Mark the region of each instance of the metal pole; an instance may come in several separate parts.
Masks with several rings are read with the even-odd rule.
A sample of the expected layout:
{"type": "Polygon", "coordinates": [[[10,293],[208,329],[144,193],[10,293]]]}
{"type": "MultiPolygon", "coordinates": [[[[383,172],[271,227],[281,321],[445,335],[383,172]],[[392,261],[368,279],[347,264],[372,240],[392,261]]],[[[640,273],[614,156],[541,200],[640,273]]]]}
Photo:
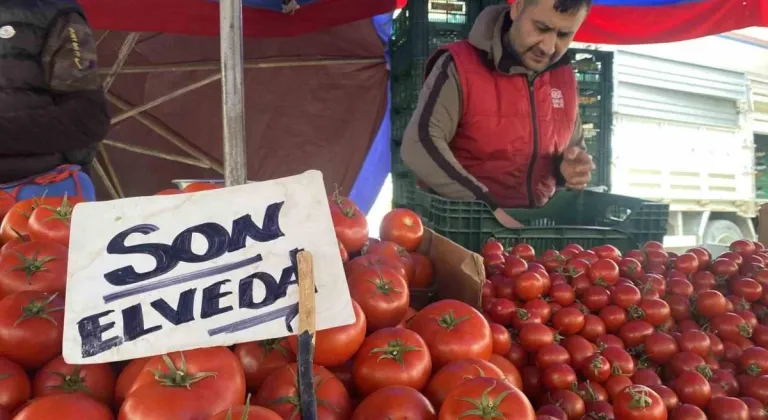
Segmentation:
{"type": "Polygon", "coordinates": [[[245,184],[247,179],[246,168],[246,158],[244,114],[244,76],[242,13],[242,0],[220,0],[220,22],[222,89],[223,130],[225,182],[226,186],[240,185],[245,184]]]}

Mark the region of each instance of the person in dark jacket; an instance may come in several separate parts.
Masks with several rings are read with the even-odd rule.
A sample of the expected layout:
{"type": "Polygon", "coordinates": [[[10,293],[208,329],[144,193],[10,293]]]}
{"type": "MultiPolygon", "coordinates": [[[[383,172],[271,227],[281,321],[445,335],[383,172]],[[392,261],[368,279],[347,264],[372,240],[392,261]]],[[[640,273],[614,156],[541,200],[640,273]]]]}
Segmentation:
{"type": "Polygon", "coordinates": [[[96,147],[106,134],[110,124],[110,116],[96,65],[96,44],[82,10],[75,0],[1,0],[0,5],[0,183],[11,182],[48,172],[64,164],[76,164],[87,168],[94,158],[96,147]]]}
{"type": "Polygon", "coordinates": [[[544,206],[559,185],[583,190],[589,182],[594,165],[585,150],[582,126],[578,114],[578,87],[566,52],[575,34],[587,16],[591,5],[591,0],[518,0],[512,5],[489,6],[478,16],[467,40],[445,45],[438,50],[427,63],[426,77],[416,110],[404,134],[401,150],[402,159],[424,184],[442,196],[458,200],[482,200],[492,208],[499,222],[508,227],[521,227],[503,208],[530,208],[544,206]]]}

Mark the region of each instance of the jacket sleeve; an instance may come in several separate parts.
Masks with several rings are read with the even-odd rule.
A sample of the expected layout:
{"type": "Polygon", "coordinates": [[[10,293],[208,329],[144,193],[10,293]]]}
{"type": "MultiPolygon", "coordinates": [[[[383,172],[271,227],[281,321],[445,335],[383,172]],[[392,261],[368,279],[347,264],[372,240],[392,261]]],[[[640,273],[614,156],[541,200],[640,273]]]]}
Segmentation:
{"type": "Polygon", "coordinates": [[[82,16],[76,14],[62,16],[53,26],[46,41],[42,56],[42,64],[47,77],[50,93],[54,106],[0,115],[0,154],[40,154],[64,152],[90,146],[102,140],[109,128],[110,119],[96,64],[96,45],[89,27],[82,16]]]}
{"type": "Polygon", "coordinates": [[[487,188],[465,170],[456,159],[449,146],[456,132],[462,113],[461,94],[458,76],[452,57],[447,53],[437,59],[421,90],[417,107],[405,131],[401,148],[401,156],[404,162],[416,175],[421,181],[425,183],[438,194],[444,197],[459,200],[477,200],[486,201],[494,210],[498,207],[488,192],[487,188]]]}

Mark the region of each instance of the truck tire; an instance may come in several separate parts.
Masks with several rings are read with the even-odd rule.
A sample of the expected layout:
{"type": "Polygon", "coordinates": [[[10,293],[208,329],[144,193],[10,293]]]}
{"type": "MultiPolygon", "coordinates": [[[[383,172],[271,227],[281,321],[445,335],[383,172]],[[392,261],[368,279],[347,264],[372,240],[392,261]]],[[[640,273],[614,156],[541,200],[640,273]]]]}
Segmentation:
{"type": "Polygon", "coordinates": [[[703,238],[703,244],[710,244],[729,245],[734,241],[745,238],[739,227],[735,223],[728,220],[714,220],[709,222],[708,222],[703,238]]]}

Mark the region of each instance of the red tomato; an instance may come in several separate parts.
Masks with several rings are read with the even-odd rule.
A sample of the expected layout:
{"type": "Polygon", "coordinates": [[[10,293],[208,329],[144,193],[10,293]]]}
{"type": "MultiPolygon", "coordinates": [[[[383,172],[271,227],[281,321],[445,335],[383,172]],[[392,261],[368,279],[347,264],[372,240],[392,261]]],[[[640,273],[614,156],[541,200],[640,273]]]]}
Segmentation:
{"type": "Polygon", "coordinates": [[[348,278],[348,283],[351,297],[360,305],[367,321],[367,330],[371,332],[384,328],[394,327],[402,320],[409,306],[409,298],[408,287],[405,279],[392,270],[386,267],[362,269],[348,278]]]}
{"type": "Polygon", "coordinates": [[[6,297],[0,301],[0,357],[6,357],[28,369],[38,369],[61,353],[62,344],[64,313],[64,299],[58,296],[36,291],[22,291],[6,297]]]}
{"type": "Polygon", "coordinates": [[[490,326],[492,334],[493,340],[493,353],[500,355],[506,355],[509,351],[511,347],[512,341],[511,336],[508,330],[503,326],[497,323],[491,323],[490,326]]]}
{"type": "Polygon", "coordinates": [[[633,320],[628,322],[620,328],[618,335],[627,347],[635,347],[644,343],[648,337],[652,335],[655,331],[654,327],[648,322],[641,320],[633,320]]]}
{"type": "MultiPolygon", "coordinates": [[[[286,338],[277,338],[253,342],[249,342],[237,344],[234,349],[235,355],[239,358],[244,370],[247,388],[252,391],[258,390],[265,380],[271,373],[280,368],[288,365],[296,360],[295,350],[291,349],[290,344],[286,338]]],[[[324,331],[317,331],[317,335],[324,331]]]]}
{"type": "Polygon", "coordinates": [[[604,286],[590,286],[584,290],[581,297],[581,301],[591,312],[596,312],[609,304],[611,299],[610,293],[604,286]]]}
{"type": "Polygon", "coordinates": [[[116,379],[114,371],[109,364],[91,364],[79,366],[67,364],[61,355],[48,363],[40,370],[36,374],[33,381],[33,394],[35,398],[58,394],[80,393],[96,399],[108,405],[112,403],[114,396],[114,391],[116,379]]]}
{"type": "Polygon", "coordinates": [[[755,244],[751,241],[741,239],[743,240],[737,240],[730,244],[730,251],[734,252],[744,257],[750,256],[754,254],[756,250],[755,244]]]}
{"type": "Polygon", "coordinates": [[[0,224],[0,242],[7,243],[18,237],[20,235],[25,236],[29,235],[28,225],[30,216],[36,208],[42,205],[54,205],[57,199],[49,197],[42,197],[38,198],[32,198],[20,201],[13,205],[2,220],[2,224],[0,224]]]}
{"type": "Polygon", "coordinates": [[[364,213],[360,210],[356,204],[347,198],[335,193],[329,199],[332,219],[337,238],[341,241],[347,251],[353,254],[360,252],[368,241],[369,234],[367,221],[364,213]]]}
{"type": "Polygon", "coordinates": [[[584,337],[593,342],[599,337],[606,334],[606,326],[602,319],[598,316],[593,314],[586,314],[585,317],[585,324],[580,333],[584,337]]]}
{"type": "Polygon", "coordinates": [[[706,407],[710,400],[712,391],[709,383],[704,377],[697,372],[693,371],[684,371],[672,383],[672,389],[677,395],[680,401],[684,404],[691,404],[701,408],[706,407]]]}
{"type": "Polygon", "coordinates": [[[391,386],[379,390],[370,395],[361,402],[353,413],[352,420],[378,420],[401,419],[426,420],[433,420],[437,419],[436,411],[425,396],[412,388],[401,386],[391,386]]]}
{"type": "Polygon", "coordinates": [[[610,396],[611,400],[616,399],[621,391],[627,387],[633,385],[630,377],[623,375],[613,375],[603,384],[610,396]]]}
{"type": "Polygon", "coordinates": [[[576,393],[570,390],[565,390],[561,389],[550,393],[547,401],[558,401],[559,406],[565,411],[569,419],[581,419],[586,411],[585,403],[581,397],[576,393]]]}
{"type": "Polygon", "coordinates": [[[542,299],[534,299],[526,302],[523,308],[534,318],[539,320],[540,322],[544,323],[548,322],[551,317],[552,310],[546,300],[542,299]]]}
{"type": "Polygon", "coordinates": [[[536,351],[546,346],[554,343],[554,334],[552,330],[545,325],[538,323],[531,323],[526,325],[519,331],[518,338],[521,346],[527,351],[531,352],[536,351]]]}
{"type": "Polygon", "coordinates": [[[581,369],[588,358],[597,352],[597,347],[581,336],[570,336],[563,341],[563,345],[568,351],[571,357],[572,365],[575,369],[581,369]]]}
{"type": "Polygon", "coordinates": [[[206,182],[195,182],[189,184],[181,190],[185,193],[192,193],[197,192],[214,190],[223,188],[223,186],[217,184],[206,182]]]}
{"type": "Polygon", "coordinates": [[[8,359],[0,357],[0,407],[5,407],[12,413],[30,399],[31,395],[31,383],[26,373],[22,367],[8,359]]]}
{"type": "Polygon", "coordinates": [[[526,350],[522,347],[523,346],[514,340],[509,352],[506,356],[519,370],[527,363],[527,355],[526,350]]]}
{"type": "Polygon", "coordinates": [[[501,370],[505,376],[502,378],[518,389],[523,389],[522,377],[516,366],[510,361],[504,357],[496,354],[492,354],[489,361],[501,370]]]}
{"type": "Polygon", "coordinates": [[[448,394],[439,412],[439,420],[454,420],[458,419],[475,420],[489,419],[494,417],[501,418],[513,418],[517,420],[536,420],[536,415],[531,404],[523,393],[505,381],[492,378],[474,378],[460,384],[448,394]],[[477,415],[478,411],[484,415],[477,415]]]}
{"type": "Polygon", "coordinates": [[[611,367],[610,363],[606,358],[599,354],[595,354],[588,357],[582,368],[583,375],[589,380],[598,383],[602,383],[608,380],[611,375],[611,367]]]}
{"type": "Polygon", "coordinates": [[[675,269],[686,275],[691,275],[695,273],[699,270],[699,262],[698,258],[695,254],[691,253],[684,253],[677,258],[675,262],[675,269]]]}
{"type": "Polygon", "coordinates": [[[636,365],[632,357],[624,350],[618,347],[611,346],[603,349],[601,353],[610,363],[613,375],[623,375],[630,376],[635,373],[636,365]]]}
{"type": "Polygon", "coordinates": [[[619,268],[619,272],[621,276],[633,280],[638,278],[644,274],[641,263],[637,260],[629,257],[625,257],[618,264],[619,268]]]}
{"type": "Polygon", "coordinates": [[[559,284],[553,284],[549,293],[550,299],[555,302],[564,307],[568,306],[574,303],[576,297],[574,289],[566,283],[561,283],[559,284]]]}
{"type": "Polygon", "coordinates": [[[638,288],[632,285],[624,284],[616,285],[611,294],[612,303],[617,306],[623,309],[627,309],[634,305],[639,304],[642,298],[642,294],[638,288]]]}
{"type": "Polygon", "coordinates": [[[661,379],[654,369],[648,368],[637,369],[637,370],[631,377],[632,383],[638,385],[642,385],[650,387],[656,385],[661,385],[662,381],[661,379]]]}
{"type": "Polygon", "coordinates": [[[608,305],[599,312],[599,315],[605,325],[606,331],[610,333],[618,332],[621,326],[625,324],[627,320],[627,314],[625,310],[615,305],[608,305]]]}
{"type": "Polygon", "coordinates": [[[229,349],[222,347],[212,347],[152,357],[147,363],[144,370],[139,373],[120,410],[119,416],[120,420],[149,420],[174,418],[180,420],[190,420],[205,416],[210,416],[231,407],[243,405],[245,394],[245,376],[240,361],[229,349]]]}
{"type": "Polygon", "coordinates": [[[427,384],[432,368],[432,363],[427,345],[419,335],[412,331],[406,329],[392,328],[385,328],[377,331],[365,339],[354,360],[353,375],[356,387],[361,396],[365,396],[379,389],[389,386],[408,386],[417,390],[423,389],[427,384]]]}
{"type": "Polygon", "coordinates": [[[409,209],[399,208],[391,211],[385,215],[381,222],[380,229],[380,239],[383,241],[390,241],[396,243],[410,252],[417,251],[422,241],[424,230],[422,222],[418,214],[409,209]]]}
{"type": "Polygon", "coordinates": [[[432,357],[433,366],[437,368],[444,366],[449,361],[464,358],[479,358],[485,360],[489,358],[493,350],[493,343],[491,331],[488,323],[479,312],[472,307],[460,301],[448,299],[430,304],[414,316],[411,323],[411,329],[421,336],[428,346],[432,357]]]}
{"type": "Polygon", "coordinates": [[[619,267],[614,261],[607,259],[602,259],[593,263],[590,267],[588,274],[591,281],[595,284],[605,286],[614,284],[618,281],[620,273],[619,267]]]}
{"type": "MultiPolygon", "coordinates": [[[[273,410],[284,419],[295,418],[300,418],[300,403],[298,385],[298,366],[295,362],[276,370],[267,378],[255,397],[256,404],[273,410]]],[[[351,403],[349,395],[342,382],[322,366],[313,365],[314,384],[317,401],[322,401],[326,409],[321,414],[318,403],[318,420],[340,420],[349,418],[351,411],[351,403]]]]}
{"type": "Polygon", "coordinates": [[[673,320],[677,321],[681,321],[686,320],[691,318],[691,306],[689,298],[682,296],[673,294],[669,294],[664,298],[667,303],[670,309],[670,315],[673,320]]]}
{"type": "Polygon", "coordinates": [[[434,270],[433,265],[429,259],[425,256],[416,252],[412,252],[410,255],[414,266],[414,275],[409,284],[409,287],[413,289],[428,288],[433,285],[434,275],[434,270]]]}
{"type": "Polygon", "coordinates": [[[559,310],[552,316],[552,322],[555,329],[565,336],[574,335],[581,331],[584,326],[585,322],[584,314],[577,309],[570,307],[559,310]]]}
{"type": "Polygon", "coordinates": [[[492,254],[497,254],[501,255],[504,251],[504,245],[500,242],[494,237],[489,237],[484,243],[481,251],[481,255],[485,257],[492,254]]]}
{"type": "MultiPolygon", "coordinates": [[[[348,279],[355,276],[360,272],[369,269],[388,268],[394,271],[400,276],[408,282],[408,275],[416,273],[409,273],[402,258],[394,259],[386,256],[373,254],[368,254],[354,258],[344,265],[345,273],[348,279]]],[[[415,269],[415,266],[411,267],[415,269]]]]}
{"type": "Polygon", "coordinates": [[[16,203],[15,198],[10,194],[3,189],[0,193],[0,221],[4,218],[16,203]]]}
{"type": "Polygon", "coordinates": [[[689,404],[682,404],[677,408],[670,413],[669,420],[708,420],[705,414],[699,407],[689,404]]]}
{"type": "Polygon", "coordinates": [[[144,358],[134,359],[129,362],[122,370],[118,376],[115,384],[114,407],[120,407],[123,403],[127,394],[138,376],[144,369],[144,367],[149,360],[149,356],[144,358]]]}
{"type": "Polygon", "coordinates": [[[503,275],[511,279],[517,278],[520,275],[524,273],[528,270],[528,266],[527,262],[523,259],[517,256],[513,255],[509,255],[504,258],[504,264],[503,275]]]}
{"type": "Polygon", "coordinates": [[[68,252],[67,248],[56,243],[33,241],[21,244],[14,248],[13,252],[0,260],[0,299],[19,291],[31,290],[50,293],[59,293],[62,297],[65,292],[68,252]]]}
{"type": "MultiPolygon", "coordinates": [[[[352,303],[355,316],[355,322],[351,324],[319,331],[316,331],[314,357],[313,362],[328,368],[340,366],[353,357],[364,342],[367,325],[366,317],[360,305],[352,298],[352,303]]],[[[289,356],[297,355],[298,343],[297,335],[293,335],[288,337],[287,343],[292,351],[289,356]]]]}
{"type": "Polygon", "coordinates": [[[731,281],[729,286],[733,294],[744,299],[749,302],[754,302],[759,300],[763,294],[763,287],[756,281],[749,278],[739,278],[731,281]]]}
{"type": "Polygon", "coordinates": [[[736,342],[742,337],[747,338],[752,335],[752,329],[742,318],[734,313],[728,313],[718,315],[712,318],[710,324],[710,330],[721,338],[721,339],[736,342]]]}
{"type": "Polygon", "coordinates": [[[744,349],[739,359],[739,367],[742,372],[747,373],[753,376],[768,374],[768,350],[760,347],[749,347],[751,348],[744,349]]]}
{"type": "Polygon", "coordinates": [[[642,385],[633,385],[620,391],[613,402],[613,407],[615,415],[622,420],[633,420],[637,419],[650,420],[666,420],[668,415],[666,407],[660,396],[650,388],[642,385]]]}
{"type": "Polygon", "coordinates": [[[749,409],[746,403],[736,398],[726,397],[716,397],[711,399],[707,407],[707,418],[711,420],[750,420],[749,409]]]}
{"type": "Polygon", "coordinates": [[[527,244],[521,243],[516,245],[510,250],[509,254],[517,256],[523,259],[528,262],[535,261],[536,258],[535,253],[535,249],[531,246],[527,244]]]}
{"type": "Polygon", "coordinates": [[[96,400],[81,394],[59,394],[36,399],[19,411],[13,418],[15,420],[81,420],[85,419],[92,420],[111,420],[115,418],[109,408],[104,404],[96,400]]]}
{"type": "Polygon", "coordinates": [[[721,293],[713,290],[708,290],[700,292],[696,296],[696,302],[695,307],[698,314],[704,317],[709,318],[725,313],[726,307],[726,300],[721,293]]]}
{"type": "Polygon", "coordinates": [[[644,298],[640,303],[639,307],[643,313],[642,319],[655,327],[661,326],[671,318],[670,307],[664,300],[652,298],[644,298]]]}
{"type": "Polygon", "coordinates": [[[516,296],[525,301],[535,299],[540,297],[544,291],[544,282],[540,276],[536,273],[531,271],[527,271],[516,278],[514,284],[514,291],[516,296]]]}
{"type": "Polygon", "coordinates": [[[70,235],[70,224],[72,212],[74,208],[81,200],[72,197],[52,198],[53,203],[41,205],[32,212],[28,222],[28,230],[30,238],[35,241],[52,242],[68,247],[70,235]]]}
{"type": "Polygon", "coordinates": [[[678,341],[681,351],[694,353],[704,358],[708,356],[711,350],[711,342],[708,336],[703,331],[689,330],[681,333],[678,341]]]}
{"type": "Polygon", "coordinates": [[[477,377],[487,377],[500,379],[504,379],[505,375],[497,366],[488,361],[471,358],[469,359],[461,359],[452,361],[441,368],[433,375],[424,391],[424,393],[427,397],[438,410],[441,407],[448,393],[461,383],[469,379],[477,377]]]}
{"type": "Polygon", "coordinates": [[[558,344],[550,344],[539,349],[535,354],[535,364],[539,369],[543,370],[554,364],[562,363],[566,364],[570,364],[571,360],[571,357],[567,350],[562,346],[558,344]]]}
{"type": "Polygon", "coordinates": [[[693,294],[694,290],[693,285],[689,281],[685,279],[674,278],[667,280],[667,298],[671,295],[676,295],[688,298],[693,294]]]}
{"type": "Polygon", "coordinates": [[[749,412],[749,420],[764,420],[768,419],[768,413],[764,408],[763,404],[759,401],[753,398],[749,397],[742,397],[741,400],[747,405],[749,412]]]}
{"type": "Polygon", "coordinates": [[[570,389],[571,385],[577,381],[577,376],[572,367],[564,363],[555,363],[542,370],[542,374],[541,378],[542,382],[548,389],[553,391],[559,389],[570,389]]]}
{"type": "Polygon", "coordinates": [[[615,247],[611,245],[605,244],[607,245],[602,245],[595,248],[593,250],[599,258],[604,259],[610,260],[618,263],[621,259],[621,252],[615,247]]]}

